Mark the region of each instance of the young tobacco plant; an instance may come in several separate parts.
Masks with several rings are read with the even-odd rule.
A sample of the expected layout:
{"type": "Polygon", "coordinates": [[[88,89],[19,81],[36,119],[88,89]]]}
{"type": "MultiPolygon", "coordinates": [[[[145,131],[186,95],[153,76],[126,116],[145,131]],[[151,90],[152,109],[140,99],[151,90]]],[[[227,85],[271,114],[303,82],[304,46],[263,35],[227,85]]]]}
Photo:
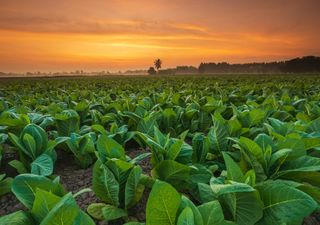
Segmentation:
{"type": "Polygon", "coordinates": [[[193,152],[192,147],[188,144],[183,141],[186,135],[186,131],[181,138],[182,139],[170,138],[169,134],[167,135],[162,134],[158,128],[154,126],[154,137],[150,137],[149,135],[139,132],[137,133],[138,135],[150,149],[151,153],[151,163],[153,167],[151,174],[154,179],[159,179],[167,182],[179,189],[185,188],[188,183],[190,177],[190,173],[192,169],[192,158],[193,152]]]}
{"type": "Polygon", "coordinates": [[[84,135],[73,133],[68,138],[67,137],[65,142],[69,149],[73,154],[75,158],[77,164],[82,168],[87,168],[91,165],[93,164],[94,155],[95,151],[95,146],[94,144],[96,137],[95,133],[91,132],[84,135]]]}
{"type": "Polygon", "coordinates": [[[124,125],[120,127],[116,124],[118,123],[112,123],[112,124],[109,131],[105,129],[102,125],[97,125],[99,124],[92,125],[92,130],[97,132],[102,135],[105,135],[113,139],[123,146],[134,137],[135,133],[131,131],[128,131],[128,126],[126,125],[124,125]]]}
{"type": "Polygon", "coordinates": [[[31,173],[40,175],[47,176],[51,175],[53,171],[53,167],[56,160],[55,146],[62,142],[66,140],[63,138],[58,138],[54,141],[48,139],[48,135],[40,126],[33,124],[28,124],[22,131],[19,137],[12,133],[9,133],[9,139],[15,146],[18,150],[20,161],[14,160],[9,163],[12,167],[16,168],[19,173],[26,173],[31,171],[31,173]]]}
{"type": "Polygon", "coordinates": [[[93,168],[93,190],[97,197],[104,203],[93,203],[88,208],[88,213],[93,217],[99,220],[103,220],[108,221],[122,218],[126,220],[128,216],[128,210],[136,204],[140,199],[144,190],[144,185],[140,184],[141,174],[142,176],[142,170],[140,166],[135,166],[134,162],[141,160],[150,154],[144,154],[132,160],[128,159],[125,154],[123,147],[113,139],[102,134],[97,141],[97,157],[98,159],[93,168]]]}
{"type": "Polygon", "coordinates": [[[236,223],[225,220],[222,208],[219,202],[216,200],[211,201],[198,206],[197,206],[190,200],[185,196],[180,194],[168,183],[157,180],[154,184],[151,191],[150,195],[148,199],[146,211],[146,225],[180,225],[191,224],[196,225],[217,224],[217,225],[230,224],[231,225],[236,223]]]}
{"type": "Polygon", "coordinates": [[[74,197],[71,193],[67,193],[59,182],[59,177],[52,180],[43,176],[28,174],[24,174],[16,177],[12,183],[12,191],[19,201],[26,207],[28,211],[18,211],[0,218],[0,225],[14,224],[17,225],[89,225],[95,225],[94,221],[80,209],[76,202],[74,197]]]}

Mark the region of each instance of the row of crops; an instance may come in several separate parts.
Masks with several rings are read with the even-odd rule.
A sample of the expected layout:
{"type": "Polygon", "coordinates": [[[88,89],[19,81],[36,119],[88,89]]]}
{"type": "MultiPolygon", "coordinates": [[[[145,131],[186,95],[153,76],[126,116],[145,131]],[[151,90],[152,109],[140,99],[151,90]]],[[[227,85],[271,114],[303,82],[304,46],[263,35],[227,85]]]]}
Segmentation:
{"type": "MultiPolygon", "coordinates": [[[[320,81],[315,77],[267,77],[237,77],[233,76],[217,77],[141,77],[99,78],[0,80],[0,161],[2,157],[0,181],[0,196],[13,194],[26,209],[0,217],[0,225],[63,225],[88,225],[106,221],[110,224],[146,225],[212,225],[233,224],[246,225],[303,224],[304,219],[319,210],[320,196],[320,81]],[[61,183],[55,167],[60,152],[71,153],[78,169],[92,168],[92,185],[75,193],[69,192],[61,183]],[[86,210],[82,210],[75,199],[87,192],[93,192],[100,201],[91,203],[86,210]],[[129,213],[138,204],[146,195],[145,221],[140,221],[129,213]],[[134,157],[129,156],[130,150],[139,148],[145,150],[134,157]],[[141,161],[147,161],[151,167],[150,172],[141,167],[141,161]],[[9,167],[15,170],[16,176],[6,174],[9,167]],[[12,161],[4,160],[8,154],[15,155],[12,161]]],[[[71,162],[65,161],[65,167],[71,162]]]]}

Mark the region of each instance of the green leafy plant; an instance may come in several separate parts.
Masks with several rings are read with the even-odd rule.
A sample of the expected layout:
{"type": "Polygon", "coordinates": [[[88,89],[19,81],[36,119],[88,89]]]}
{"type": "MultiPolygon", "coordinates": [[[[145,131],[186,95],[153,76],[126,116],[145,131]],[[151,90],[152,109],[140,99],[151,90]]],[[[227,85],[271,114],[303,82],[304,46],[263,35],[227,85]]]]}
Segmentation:
{"type": "Polygon", "coordinates": [[[20,159],[20,161],[16,160],[11,161],[10,165],[17,169],[18,173],[25,173],[29,171],[34,174],[37,174],[47,176],[51,175],[53,171],[53,166],[56,159],[56,153],[54,149],[56,145],[64,141],[64,139],[58,139],[54,141],[49,141],[48,136],[42,128],[37,125],[33,124],[28,124],[22,131],[19,138],[14,133],[9,133],[9,139],[15,146],[18,150],[20,159]]]}
{"type": "Polygon", "coordinates": [[[18,199],[29,211],[19,211],[0,218],[0,224],[3,225],[7,224],[24,225],[41,225],[81,225],[79,224],[88,225],[95,225],[94,221],[86,214],[82,211],[80,209],[71,193],[66,193],[64,189],[60,184],[58,178],[51,180],[43,176],[27,174],[17,176],[13,181],[12,186],[12,191],[18,199]]]}
{"type": "Polygon", "coordinates": [[[130,159],[126,157],[123,147],[113,139],[102,134],[97,141],[97,153],[98,159],[93,168],[93,190],[97,196],[103,203],[92,204],[87,208],[90,215],[99,220],[105,220],[107,221],[122,218],[126,220],[128,216],[128,212],[127,210],[134,206],[140,199],[144,190],[144,186],[140,182],[142,171],[141,167],[133,165],[149,155],[150,154],[143,154],[134,159],[130,159]]]}
{"type": "Polygon", "coordinates": [[[126,125],[124,125],[120,127],[115,123],[112,123],[110,129],[110,131],[105,130],[103,126],[101,125],[93,125],[92,128],[94,131],[98,131],[101,135],[105,135],[111,138],[112,138],[123,146],[134,137],[135,133],[131,131],[128,130],[128,126],[126,125]]]}
{"type": "Polygon", "coordinates": [[[151,161],[153,168],[151,173],[153,178],[162,180],[167,182],[173,185],[177,188],[185,188],[189,180],[192,162],[192,157],[193,151],[191,146],[184,142],[184,134],[181,139],[171,138],[167,135],[162,134],[158,128],[154,126],[154,138],[153,138],[146,134],[142,133],[137,133],[144,141],[151,151],[151,161]]]}
{"type": "Polygon", "coordinates": [[[5,174],[0,174],[0,198],[3,194],[4,195],[10,192],[11,191],[11,187],[12,179],[13,178],[7,177],[7,179],[5,174]]]}
{"type": "Polygon", "coordinates": [[[6,126],[10,132],[19,133],[24,127],[30,123],[30,121],[29,117],[25,114],[20,114],[13,112],[9,111],[5,111],[0,114],[0,125],[2,126],[6,126]]]}
{"type": "Polygon", "coordinates": [[[65,142],[68,147],[73,154],[74,154],[76,161],[80,166],[82,168],[87,168],[91,165],[93,164],[94,155],[95,151],[95,146],[94,144],[96,137],[95,133],[91,132],[84,135],[80,135],[75,133],[72,133],[70,137],[66,138],[65,142]]]}
{"type": "Polygon", "coordinates": [[[154,168],[163,161],[166,160],[172,160],[178,162],[182,164],[192,164],[192,147],[184,142],[185,134],[182,134],[181,139],[174,138],[170,138],[169,134],[165,135],[156,127],[154,127],[154,137],[152,137],[147,134],[139,132],[137,133],[139,136],[150,149],[152,154],[151,162],[154,168]]]}
{"type": "Polygon", "coordinates": [[[156,181],[153,187],[151,192],[147,203],[146,214],[146,225],[175,225],[192,224],[196,225],[215,224],[235,224],[225,220],[222,208],[218,201],[214,201],[208,202],[197,207],[194,203],[185,196],[179,194],[170,184],[160,181],[156,181]]]}
{"type": "MultiPolygon", "coordinates": [[[[153,188],[148,203],[147,224],[250,224],[268,225],[273,224],[303,224],[303,218],[319,212],[320,194],[320,100],[318,75],[269,75],[249,76],[244,74],[240,76],[205,76],[113,77],[69,78],[57,79],[27,79],[20,81],[8,79],[0,83],[0,144],[9,135],[9,140],[5,141],[6,150],[18,149],[18,161],[9,162],[21,173],[31,172],[51,177],[55,156],[54,146],[58,143],[60,149],[73,152],[76,161],[85,168],[98,159],[94,167],[94,189],[100,201],[90,207],[90,213],[101,220],[112,220],[120,217],[119,222],[129,225],[140,225],[144,222],[135,222],[129,213],[138,199],[143,188],[153,188]],[[150,152],[130,158],[131,154],[138,152],[136,144],[150,152]],[[143,160],[151,154],[151,161],[143,160]],[[140,162],[145,174],[141,173],[140,162]]],[[[38,202],[55,204],[57,198],[64,198],[68,193],[60,193],[37,184],[35,189],[28,179],[20,183],[24,188],[21,192],[15,191],[24,204],[28,204],[29,212],[17,212],[0,219],[0,223],[11,224],[21,220],[23,224],[38,224],[41,218],[32,214],[32,208],[39,204],[47,216],[53,209],[50,205],[49,210],[38,202]],[[26,200],[20,196],[25,195],[42,201],[26,200]],[[25,181],[31,186],[32,192],[25,187],[25,181]]],[[[0,189],[7,193],[11,179],[1,174],[0,189]]],[[[2,161],[1,170],[10,175],[10,168],[2,161]]],[[[74,206],[70,197],[65,202],[74,206]]],[[[7,157],[17,157],[9,151],[7,157]]]]}
{"type": "Polygon", "coordinates": [[[72,133],[78,133],[78,132],[80,129],[80,117],[78,113],[76,111],[69,109],[70,110],[65,110],[60,113],[55,115],[55,118],[57,130],[59,136],[69,137],[71,134],[72,133]]]}
{"type": "Polygon", "coordinates": [[[95,165],[93,171],[93,189],[96,195],[104,203],[96,203],[92,204],[87,208],[90,215],[97,219],[107,221],[122,218],[126,219],[128,216],[127,210],[136,204],[140,199],[144,190],[144,186],[139,182],[141,177],[142,171],[140,167],[118,159],[110,160],[105,164],[103,164],[98,160],[95,165]]]}

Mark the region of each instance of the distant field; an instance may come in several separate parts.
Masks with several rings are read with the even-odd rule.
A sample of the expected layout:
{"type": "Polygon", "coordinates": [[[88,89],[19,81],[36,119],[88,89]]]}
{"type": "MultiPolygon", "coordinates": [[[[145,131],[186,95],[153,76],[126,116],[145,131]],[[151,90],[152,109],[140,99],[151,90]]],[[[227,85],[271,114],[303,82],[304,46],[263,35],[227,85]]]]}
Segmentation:
{"type": "Polygon", "coordinates": [[[0,210],[0,225],[10,224],[13,220],[19,218],[23,225],[46,220],[58,225],[57,218],[66,218],[86,224],[101,224],[97,221],[109,221],[108,224],[147,225],[187,224],[191,219],[195,225],[214,224],[319,224],[320,181],[320,75],[291,74],[287,75],[230,75],[146,76],[66,77],[52,78],[0,78],[0,175],[0,210]],[[65,215],[66,210],[73,213],[65,215]]]}

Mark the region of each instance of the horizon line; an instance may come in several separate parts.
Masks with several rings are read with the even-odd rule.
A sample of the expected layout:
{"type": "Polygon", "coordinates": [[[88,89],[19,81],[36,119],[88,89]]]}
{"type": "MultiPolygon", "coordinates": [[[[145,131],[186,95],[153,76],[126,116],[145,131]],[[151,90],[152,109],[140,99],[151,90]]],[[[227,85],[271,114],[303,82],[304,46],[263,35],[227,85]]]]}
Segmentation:
{"type": "MultiPolygon", "coordinates": [[[[79,75],[121,75],[125,75],[125,73],[130,72],[140,71],[141,72],[146,72],[149,68],[154,66],[155,65],[150,65],[143,68],[131,68],[115,70],[101,69],[103,70],[85,70],[80,68],[76,69],[72,69],[63,71],[64,70],[58,71],[45,71],[41,72],[41,70],[37,70],[20,72],[15,72],[11,71],[9,72],[5,72],[0,70],[0,76],[7,75],[28,75],[26,74],[33,75],[61,75],[65,74],[66,75],[70,74],[79,75]]],[[[202,64],[208,64],[213,63],[217,64],[222,63],[226,63],[230,65],[243,65],[250,64],[275,63],[279,63],[288,61],[296,59],[300,59],[308,57],[311,57],[320,58],[320,55],[302,55],[304,56],[291,57],[289,60],[289,57],[285,59],[281,60],[275,60],[277,59],[261,61],[257,61],[238,63],[231,63],[225,60],[219,61],[202,62],[198,63],[198,66],[194,65],[177,65],[173,67],[160,68],[162,70],[175,69],[179,67],[193,67],[198,68],[202,64]]]]}

